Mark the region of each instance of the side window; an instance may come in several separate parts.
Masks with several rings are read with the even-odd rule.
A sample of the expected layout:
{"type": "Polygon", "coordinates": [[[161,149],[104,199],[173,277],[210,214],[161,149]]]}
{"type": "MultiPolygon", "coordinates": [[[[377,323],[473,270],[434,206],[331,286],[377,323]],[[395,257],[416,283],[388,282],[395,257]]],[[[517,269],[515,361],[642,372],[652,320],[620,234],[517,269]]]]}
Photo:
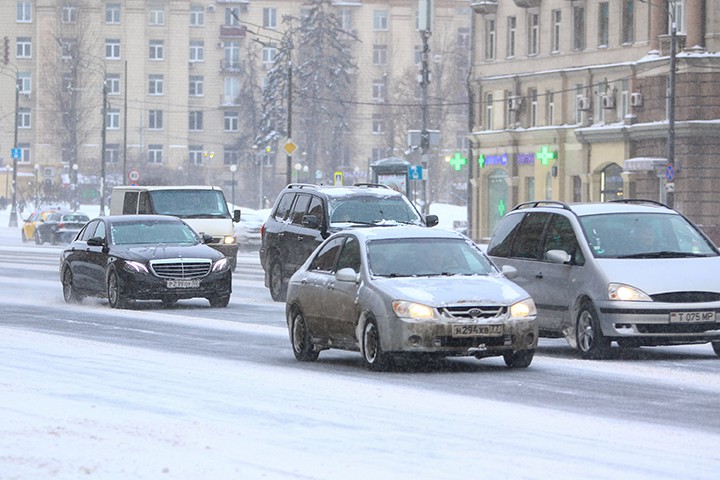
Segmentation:
{"type": "Polygon", "coordinates": [[[105,223],[101,221],[100,220],[94,234],[92,235],[95,237],[99,237],[105,241],[107,236],[106,233],[105,223]]]}
{"type": "Polygon", "coordinates": [[[319,225],[321,229],[324,224],[324,209],[321,197],[313,196],[309,206],[308,215],[315,215],[318,219],[320,223],[319,225]]]}
{"type": "Polygon", "coordinates": [[[504,257],[508,257],[510,254],[514,237],[523,218],[524,218],[524,214],[512,214],[504,217],[498,225],[487,250],[489,256],[504,257]]]}
{"type": "Polygon", "coordinates": [[[141,192],[139,200],[138,211],[139,214],[150,214],[155,213],[152,203],[151,196],[149,192],[141,192]]]}
{"type": "Polygon", "coordinates": [[[273,216],[274,219],[280,221],[284,220],[288,216],[292,202],[295,196],[295,193],[287,193],[282,196],[274,213],[273,216]]]}
{"type": "Polygon", "coordinates": [[[135,214],[136,212],[137,206],[138,192],[125,192],[123,201],[123,205],[122,214],[135,214]]]}
{"type": "Polygon", "coordinates": [[[302,218],[306,213],[312,196],[305,194],[298,194],[290,215],[292,224],[302,225],[302,218]]]}
{"type": "Polygon", "coordinates": [[[549,250],[563,250],[573,257],[573,263],[581,265],[584,264],[584,257],[581,251],[578,247],[578,242],[571,223],[568,218],[561,215],[552,215],[550,220],[543,250],[543,259],[549,250]]]}
{"type": "Polygon", "coordinates": [[[360,266],[361,264],[359,243],[355,237],[348,237],[341,251],[337,264],[337,270],[344,268],[352,268],[357,274],[360,270],[360,266]]]}
{"type": "Polygon", "coordinates": [[[525,217],[518,230],[511,254],[513,257],[533,259],[539,259],[541,252],[541,241],[543,232],[549,216],[547,213],[536,213],[530,212],[525,217]]]}
{"type": "Polygon", "coordinates": [[[82,241],[87,242],[88,239],[92,237],[100,221],[96,220],[89,223],[85,226],[79,238],[82,241]]]}
{"type": "Polygon", "coordinates": [[[338,253],[346,237],[339,237],[324,245],[312,262],[309,269],[313,271],[329,272],[333,271],[338,253]]]}

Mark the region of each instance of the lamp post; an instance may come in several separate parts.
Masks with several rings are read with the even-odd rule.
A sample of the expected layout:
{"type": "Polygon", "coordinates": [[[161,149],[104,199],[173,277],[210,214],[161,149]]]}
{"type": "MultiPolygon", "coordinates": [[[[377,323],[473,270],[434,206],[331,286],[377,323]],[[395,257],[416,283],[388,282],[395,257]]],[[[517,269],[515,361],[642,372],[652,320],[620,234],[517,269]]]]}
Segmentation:
{"type": "Polygon", "coordinates": [[[299,184],[300,182],[300,173],[302,172],[304,173],[306,178],[307,178],[307,173],[309,172],[309,168],[308,165],[304,165],[299,162],[295,163],[294,168],[294,169],[296,173],[297,181],[299,184]]]}
{"type": "Polygon", "coordinates": [[[78,192],[77,194],[78,186],[78,172],[79,168],[77,163],[74,163],[71,168],[71,178],[72,200],[72,210],[77,211],[79,207],[78,204],[78,192]]]}
{"type": "Polygon", "coordinates": [[[38,186],[39,175],[40,165],[36,163],[33,168],[34,169],[35,183],[35,209],[39,209],[39,189],[38,191],[39,184],[38,186]]]}
{"type": "MultiPolygon", "coordinates": [[[[668,89],[669,90],[668,109],[668,132],[667,153],[668,169],[673,171],[674,176],[675,164],[675,99],[676,77],[676,57],[677,35],[677,26],[675,17],[676,11],[676,0],[668,0],[668,13],[671,19],[670,38],[670,57],[668,89]]],[[[667,191],[667,205],[672,208],[674,207],[674,184],[673,187],[667,191]]]]}
{"type": "Polygon", "coordinates": [[[17,208],[17,180],[18,146],[18,128],[19,114],[18,103],[19,105],[20,80],[16,72],[15,81],[15,107],[14,142],[14,146],[12,154],[13,163],[12,170],[12,201],[11,210],[9,218],[9,227],[18,227],[17,208]]]}
{"type": "Polygon", "coordinates": [[[233,163],[230,167],[232,185],[231,186],[231,201],[233,205],[233,210],[235,207],[235,174],[237,170],[237,165],[233,163]]]}

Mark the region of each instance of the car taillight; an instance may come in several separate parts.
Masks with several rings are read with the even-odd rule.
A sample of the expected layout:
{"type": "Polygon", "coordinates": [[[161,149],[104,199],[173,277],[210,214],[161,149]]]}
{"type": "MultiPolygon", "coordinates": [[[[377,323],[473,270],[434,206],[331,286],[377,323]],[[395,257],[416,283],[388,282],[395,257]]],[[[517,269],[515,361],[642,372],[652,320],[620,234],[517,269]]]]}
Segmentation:
{"type": "Polygon", "coordinates": [[[64,228],[65,226],[63,222],[61,222],[57,224],[58,228],[64,228]]]}
{"type": "Polygon", "coordinates": [[[263,237],[265,228],[265,226],[263,223],[260,228],[260,236],[263,237]]]}

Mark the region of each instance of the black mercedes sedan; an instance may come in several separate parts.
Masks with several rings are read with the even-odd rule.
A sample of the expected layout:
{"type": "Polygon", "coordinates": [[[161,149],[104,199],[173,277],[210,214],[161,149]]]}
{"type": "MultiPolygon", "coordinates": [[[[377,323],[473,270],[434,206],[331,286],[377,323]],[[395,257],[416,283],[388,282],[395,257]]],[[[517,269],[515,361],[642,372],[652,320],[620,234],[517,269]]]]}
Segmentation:
{"type": "Polygon", "coordinates": [[[228,305],[231,293],[232,274],[227,258],[221,253],[205,244],[205,239],[197,234],[188,224],[176,217],[160,215],[119,215],[99,217],[89,221],[66,248],[62,252],[60,264],[60,274],[65,302],[78,304],[85,296],[106,297],[112,308],[124,308],[136,300],[161,300],[165,306],[174,305],[179,299],[196,298],[207,298],[212,307],[224,307],[228,305]]]}

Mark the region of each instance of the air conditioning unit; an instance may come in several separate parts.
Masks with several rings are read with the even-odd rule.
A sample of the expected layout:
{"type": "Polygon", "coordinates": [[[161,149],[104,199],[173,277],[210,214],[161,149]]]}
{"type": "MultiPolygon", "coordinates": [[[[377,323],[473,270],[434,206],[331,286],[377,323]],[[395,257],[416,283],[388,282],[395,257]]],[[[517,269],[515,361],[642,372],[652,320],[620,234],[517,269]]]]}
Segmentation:
{"type": "Polygon", "coordinates": [[[211,4],[206,6],[206,11],[210,13],[214,13],[216,9],[215,5],[211,4]]]}
{"type": "Polygon", "coordinates": [[[643,98],[641,93],[637,92],[633,92],[630,96],[630,105],[634,107],[638,107],[642,106],[643,102],[643,98]]]}
{"type": "Polygon", "coordinates": [[[614,109],[615,107],[615,97],[611,95],[603,95],[602,98],[602,105],[604,109],[614,109]]]}
{"type": "Polygon", "coordinates": [[[578,94],[577,99],[577,106],[578,110],[585,111],[590,110],[591,105],[590,103],[590,99],[587,97],[578,94]]]}
{"type": "Polygon", "coordinates": [[[523,97],[519,96],[510,96],[508,99],[508,108],[512,111],[517,111],[521,108],[523,101],[523,97]]]}

